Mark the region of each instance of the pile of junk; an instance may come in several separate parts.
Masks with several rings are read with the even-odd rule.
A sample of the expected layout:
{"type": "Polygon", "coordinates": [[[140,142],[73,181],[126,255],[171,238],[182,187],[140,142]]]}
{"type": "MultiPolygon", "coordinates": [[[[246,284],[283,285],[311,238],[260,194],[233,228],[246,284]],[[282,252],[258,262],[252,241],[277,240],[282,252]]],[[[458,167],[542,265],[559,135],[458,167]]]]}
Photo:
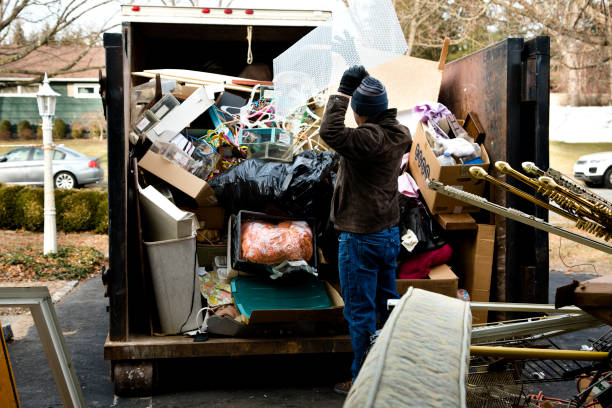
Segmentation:
{"type": "MultiPolygon", "coordinates": [[[[468,167],[477,166],[487,170],[490,161],[483,144],[486,136],[475,112],[462,119],[437,102],[449,41],[438,62],[406,56],[407,44],[391,6],[381,22],[389,29],[367,36],[345,16],[336,15],[331,23],[316,28],[273,60],[273,81],[183,69],[148,69],[132,72],[129,93],[129,149],[135,196],[141,262],[133,268],[141,269],[146,315],[150,316],[150,333],[169,335],[182,333],[230,336],[245,336],[282,329],[284,333],[346,333],[338,274],[338,234],[330,220],[330,209],[340,157],[318,135],[327,102],[345,68],[361,64],[386,86],[390,107],[398,109],[398,121],[410,128],[413,142],[398,171],[401,246],[397,270],[397,286],[400,296],[412,286],[464,299],[488,300],[492,269],[495,225],[478,224],[467,212],[480,210],[434,192],[427,187],[426,178],[433,178],[475,194],[482,194],[485,182],[464,176],[468,167]],[[458,221],[470,228],[448,233],[458,221]],[[312,61],[310,51],[317,49],[319,58],[312,61]],[[463,288],[459,287],[459,269],[463,288]]],[[[345,122],[347,126],[357,127],[349,107],[345,122]]],[[[486,321],[486,314],[474,317],[486,321]]]]}
{"type": "MultiPolygon", "coordinates": [[[[318,135],[329,91],[321,92],[287,115],[277,115],[274,83],[193,71],[158,70],[138,73],[151,79],[131,89],[131,123],[130,140],[138,171],[138,199],[143,243],[159,320],[154,331],[166,334],[205,332],[211,334],[236,336],[248,333],[261,322],[286,323],[282,310],[302,310],[301,320],[342,322],[342,300],[339,294],[337,263],[338,237],[329,216],[339,158],[318,135]]],[[[406,151],[398,180],[401,213],[400,230],[402,239],[397,271],[398,292],[404,293],[409,286],[418,286],[449,295],[469,299],[468,290],[458,290],[458,278],[447,264],[453,252],[451,243],[420,192],[419,183],[411,175],[410,155],[423,161],[423,139],[438,163],[430,168],[473,166],[488,167],[488,157],[482,144],[485,136],[474,114],[460,121],[442,104],[430,102],[418,105],[398,119],[413,129],[412,151],[406,151]]],[[[463,253],[485,261],[473,266],[488,272],[489,277],[473,276],[472,283],[488,287],[493,253],[493,226],[480,225],[470,239],[460,238],[463,253]]]]}

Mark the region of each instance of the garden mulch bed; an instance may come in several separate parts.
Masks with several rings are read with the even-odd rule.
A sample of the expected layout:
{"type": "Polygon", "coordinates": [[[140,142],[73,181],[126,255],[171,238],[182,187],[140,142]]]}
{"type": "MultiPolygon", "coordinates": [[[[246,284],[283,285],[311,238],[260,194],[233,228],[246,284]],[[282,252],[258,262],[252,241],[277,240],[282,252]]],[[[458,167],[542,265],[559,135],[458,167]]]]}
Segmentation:
{"type": "MultiPolygon", "coordinates": [[[[24,231],[0,230],[0,287],[15,286],[23,287],[32,286],[46,286],[53,298],[65,296],[73,286],[69,281],[80,281],[99,274],[102,266],[107,261],[108,253],[108,235],[88,233],[57,233],[57,241],[58,251],[56,255],[44,257],[42,253],[43,249],[43,234],[24,231]]],[[[33,323],[28,308],[0,308],[0,316],[3,324],[10,324],[16,340],[23,338],[33,323]]]]}
{"type": "Polygon", "coordinates": [[[25,281],[80,280],[99,274],[108,252],[108,235],[88,233],[57,233],[57,239],[58,253],[50,256],[43,256],[43,234],[23,231],[0,230],[0,282],[25,281]]]}

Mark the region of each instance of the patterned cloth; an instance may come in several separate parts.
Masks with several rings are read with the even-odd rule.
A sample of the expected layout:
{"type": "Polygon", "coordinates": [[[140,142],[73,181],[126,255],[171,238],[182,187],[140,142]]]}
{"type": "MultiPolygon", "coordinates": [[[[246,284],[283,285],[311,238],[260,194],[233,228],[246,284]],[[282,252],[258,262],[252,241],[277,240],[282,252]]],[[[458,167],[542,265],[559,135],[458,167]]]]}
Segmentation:
{"type": "Polygon", "coordinates": [[[203,296],[207,299],[209,308],[210,307],[233,304],[234,302],[231,292],[231,288],[230,284],[216,280],[213,274],[208,272],[201,276],[200,277],[200,289],[203,296]]]}

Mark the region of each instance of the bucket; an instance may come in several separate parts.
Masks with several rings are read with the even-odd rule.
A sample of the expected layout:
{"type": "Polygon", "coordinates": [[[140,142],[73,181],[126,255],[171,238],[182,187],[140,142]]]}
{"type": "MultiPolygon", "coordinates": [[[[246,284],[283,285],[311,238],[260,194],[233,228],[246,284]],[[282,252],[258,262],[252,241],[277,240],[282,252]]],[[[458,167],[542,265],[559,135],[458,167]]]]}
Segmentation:
{"type": "Polygon", "coordinates": [[[197,329],[196,314],[201,307],[200,292],[197,275],[196,239],[194,235],[193,237],[150,242],[144,242],[151,270],[153,286],[162,332],[168,334],[174,334],[197,329]]]}

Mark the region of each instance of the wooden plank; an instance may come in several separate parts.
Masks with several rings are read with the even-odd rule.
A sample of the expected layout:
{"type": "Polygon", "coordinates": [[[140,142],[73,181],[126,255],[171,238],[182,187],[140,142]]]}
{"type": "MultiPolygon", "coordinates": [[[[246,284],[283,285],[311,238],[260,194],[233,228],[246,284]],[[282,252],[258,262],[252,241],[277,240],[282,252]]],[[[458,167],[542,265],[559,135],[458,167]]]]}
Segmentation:
{"type": "Polygon", "coordinates": [[[349,335],[322,336],[317,337],[279,338],[212,338],[204,342],[195,342],[192,338],[181,336],[166,336],[162,337],[140,336],[130,336],[129,341],[112,341],[107,337],[104,348],[104,359],[110,360],[182,358],[199,357],[206,357],[286,354],[308,354],[346,352],[352,351],[349,335]]]}
{"type": "Polygon", "coordinates": [[[251,93],[252,87],[224,82],[220,81],[179,75],[178,73],[164,72],[173,70],[150,70],[152,71],[136,72],[132,72],[132,75],[147,78],[155,78],[156,73],[165,79],[171,79],[189,84],[202,85],[222,85],[226,89],[244,92],[251,93]]]}

